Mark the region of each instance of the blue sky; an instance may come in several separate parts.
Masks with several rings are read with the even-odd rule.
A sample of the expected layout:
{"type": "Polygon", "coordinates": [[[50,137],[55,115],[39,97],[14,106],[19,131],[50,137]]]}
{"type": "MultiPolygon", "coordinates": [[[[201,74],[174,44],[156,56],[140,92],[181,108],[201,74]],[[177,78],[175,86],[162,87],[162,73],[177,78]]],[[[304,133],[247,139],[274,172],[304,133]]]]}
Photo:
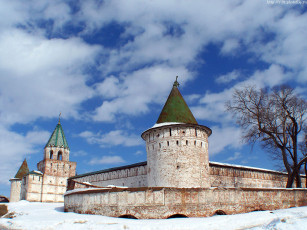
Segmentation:
{"type": "Polygon", "coordinates": [[[172,1],[74,1],[10,1],[0,0],[0,86],[0,194],[9,195],[9,179],[14,176],[25,157],[31,170],[36,170],[36,163],[43,159],[43,149],[56,125],[61,111],[61,121],[71,152],[70,161],[76,161],[78,174],[101,169],[139,162],[146,160],[145,142],[140,137],[142,132],[154,125],[171,89],[175,76],[179,76],[180,90],[199,123],[211,128],[213,133],[209,140],[210,160],[221,162],[273,169],[279,168],[257,145],[252,149],[240,141],[240,130],[231,116],[225,112],[224,102],[231,97],[233,89],[247,85],[259,87],[271,87],[281,84],[288,84],[296,88],[297,92],[307,99],[307,21],[306,4],[283,4],[276,1],[172,1]]]}

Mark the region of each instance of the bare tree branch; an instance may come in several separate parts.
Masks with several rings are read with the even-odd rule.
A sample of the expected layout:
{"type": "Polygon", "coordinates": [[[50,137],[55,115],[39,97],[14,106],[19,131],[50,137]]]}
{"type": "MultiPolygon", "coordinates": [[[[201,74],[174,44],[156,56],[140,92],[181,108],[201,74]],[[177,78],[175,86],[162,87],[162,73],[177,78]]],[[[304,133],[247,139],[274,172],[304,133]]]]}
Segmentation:
{"type": "Polygon", "coordinates": [[[306,152],[299,148],[299,136],[301,132],[306,134],[307,102],[295,94],[293,89],[287,86],[281,86],[273,88],[271,92],[266,89],[257,90],[254,86],[248,86],[242,89],[236,89],[233,94],[233,98],[226,103],[227,110],[231,112],[236,119],[237,124],[242,128],[243,133],[242,137],[245,142],[252,144],[260,142],[262,147],[270,152],[274,159],[282,160],[285,168],[288,173],[288,180],[287,187],[292,187],[293,182],[296,181],[296,187],[301,187],[300,176],[299,171],[304,162],[306,170],[306,152]]]}

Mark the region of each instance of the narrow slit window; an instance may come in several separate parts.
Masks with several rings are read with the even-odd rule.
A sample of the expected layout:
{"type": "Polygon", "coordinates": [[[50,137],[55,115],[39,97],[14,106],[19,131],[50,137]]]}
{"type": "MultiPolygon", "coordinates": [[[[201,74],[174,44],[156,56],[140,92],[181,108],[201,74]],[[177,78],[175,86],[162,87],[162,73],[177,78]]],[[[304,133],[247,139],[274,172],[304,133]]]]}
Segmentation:
{"type": "Polygon", "coordinates": [[[188,140],[186,140],[186,145],[188,145],[188,140]]]}
{"type": "Polygon", "coordinates": [[[172,132],[170,127],[169,132],[171,137],[172,136],[172,132]]]}

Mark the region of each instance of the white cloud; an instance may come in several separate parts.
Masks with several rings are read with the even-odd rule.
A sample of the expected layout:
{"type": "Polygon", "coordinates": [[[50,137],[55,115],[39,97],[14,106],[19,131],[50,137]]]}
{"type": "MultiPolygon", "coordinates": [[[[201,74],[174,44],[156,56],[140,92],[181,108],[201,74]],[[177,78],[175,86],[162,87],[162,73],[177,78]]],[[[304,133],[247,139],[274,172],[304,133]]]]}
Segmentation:
{"type": "Polygon", "coordinates": [[[235,152],[233,156],[228,157],[226,160],[226,162],[229,161],[234,161],[239,159],[242,158],[242,154],[239,152],[235,152]]]}
{"type": "Polygon", "coordinates": [[[80,103],[93,96],[93,90],[86,85],[87,76],[82,73],[83,66],[92,62],[95,58],[98,48],[87,45],[80,40],[74,38],[65,40],[61,39],[48,40],[42,37],[28,34],[19,30],[11,30],[11,31],[0,33],[0,91],[2,95],[0,99],[0,121],[8,125],[17,122],[25,123],[40,117],[55,117],[61,111],[67,118],[71,116],[78,117],[78,111],[80,103]]]}
{"type": "Polygon", "coordinates": [[[179,67],[177,68],[171,68],[163,65],[159,65],[142,69],[142,70],[135,71],[127,75],[123,76],[121,81],[116,80],[113,76],[106,78],[103,82],[96,85],[96,92],[103,97],[115,97],[111,99],[103,101],[102,105],[96,109],[93,115],[93,119],[97,121],[103,121],[114,122],[117,114],[124,114],[138,116],[149,111],[148,105],[151,103],[157,103],[162,104],[167,96],[175,79],[175,75],[180,75],[179,80],[182,86],[184,86],[185,82],[192,79],[194,77],[184,68],[179,67]]]}
{"type": "MultiPolygon", "coordinates": [[[[84,1],[80,2],[80,11],[73,14],[69,6],[61,1],[51,1],[43,3],[2,3],[5,9],[12,15],[19,15],[16,19],[12,17],[5,18],[4,23],[8,29],[0,35],[0,58],[3,76],[8,76],[13,81],[29,87],[8,86],[10,91],[15,87],[14,91],[23,92],[23,95],[34,95],[24,100],[30,101],[39,98],[38,104],[41,108],[30,112],[21,106],[26,116],[21,117],[13,113],[15,103],[10,103],[12,115],[4,121],[13,123],[20,120],[27,121],[38,117],[55,116],[60,110],[70,116],[77,117],[80,103],[94,96],[94,91],[105,100],[96,108],[91,117],[97,121],[114,121],[119,114],[139,115],[149,111],[148,103],[160,103],[160,94],[165,95],[168,90],[165,83],[177,75],[184,75],[189,81],[193,75],[186,67],[191,63],[196,64],[200,63],[197,55],[212,43],[221,45],[221,54],[232,55],[233,51],[242,47],[248,52],[256,53],[261,60],[276,66],[280,65],[295,68],[299,79],[306,78],[305,39],[305,23],[306,15],[286,11],[281,7],[270,7],[266,4],[250,1],[241,1],[197,1],[191,2],[166,1],[143,2],[137,1],[115,1],[108,2],[84,1]],[[124,27],[121,39],[131,38],[114,49],[88,45],[76,37],[65,39],[45,39],[46,32],[57,33],[64,32],[64,27],[67,23],[84,25],[80,34],[87,35],[99,30],[112,21],[124,27]],[[95,84],[94,89],[86,85],[87,77],[82,74],[82,67],[89,65],[97,53],[101,54],[100,67],[104,80],[95,84]],[[45,30],[37,25],[40,19],[53,20],[52,28],[45,30]],[[56,110],[51,100],[53,95],[59,95],[56,110]],[[263,43],[269,33],[275,38],[263,43]],[[61,82],[61,87],[49,87],[56,82],[61,82]],[[15,28],[17,24],[23,25],[27,29],[15,28]],[[27,82],[35,82],[32,88],[28,86],[27,82]],[[159,79],[156,83],[152,85],[152,79],[159,79]],[[50,103],[45,108],[42,101],[50,103]],[[108,73],[120,72],[119,76],[108,73]],[[255,16],[260,11],[262,16],[255,16]],[[141,98],[135,98],[147,94],[141,98]]],[[[236,78],[238,72],[233,71],[221,77],[217,81],[226,82],[236,78]]],[[[19,103],[18,106],[26,104],[17,96],[10,96],[1,104],[8,105],[8,101],[19,103]]],[[[280,77],[272,76],[266,79],[274,85],[280,77]]],[[[288,74],[285,79],[290,79],[288,74]]]]}
{"type": "Polygon", "coordinates": [[[142,141],[140,137],[136,135],[132,134],[128,134],[126,131],[120,130],[116,130],[112,131],[109,131],[111,132],[105,134],[101,134],[99,133],[95,134],[89,131],[85,131],[79,134],[79,136],[85,138],[88,143],[93,144],[98,144],[102,147],[108,147],[121,145],[126,146],[136,146],[141,145],[142,141]]]}
{"type": "Polygon", "coordinates": [[[198,106],[194,106],[190,108],[196,118],[197,119],[216,122],[221,123],[223,123],[231,121],[231,115],[226,112],[225,109],[225,104],[226,100],[230,99],[232,94],[232,89],[228,89],[218,93],[212,93],[208,92],[201,98],[199,102],[200,102],[198,106]]]}
{"type": "MultiPolygon", "coordinates": [[[[225,104],[227,100],[231,100],[234,89],[243,87],[248,86],[254,86],[259,88],[268,87],[273,87],[285,83],[287,78],[289,78],[289,74],[284,72],[283,68],[279,66],[275,65],[271,65],[269,68],[262,71],[257,70],[250,76],[245,80],[238,83],[229,88],[227,88],[220,92],[216,93],[207,92],[204,96],[199,99],[199,104],[190,108],[197,119],[198,119],[216,122],[221,123],[234,123],[231,115],[226,110],[225,104]]],[[[233,71],[228,74],[224,75],[225,76],[232,75],[233,71]]]]}
{"type": "Polygon", "coordinates": [[[23,135],[8,130],[2,126],[0,126],[0,160],[1,158],[0,171],[1,176],[0,179],[0,184],[5,184],[5,185],[9,184],[9,179],[14,177],[24,158],[29,156],[40,151],[41,151],[41,145],[46,143],[46,141],[50,137],[50,133],[45,131],[30,131],[23,135]]]}
{"type": "Polygon", "coordinates": [[[242,147],[244,145],[241,141],[241,132],[239,128],[230,126],[222,127],[215,126],[211,127],[212,131],[212,135],[209,138],[209,155],[213,155],[217,154],[226,148],[233,148],[237,149],[242,147]]]}
{"type": "Polygon", "coordinates": [[[143,155],[143,151],[139,150],[137,151],[133,154],[138,156],[139,155],[143,155]]]}
{"type": "Polygon", "coordinates": [[[86,151],[82,150],[77,150],[79,151],[71,151],[70,154],[76,157],[85,156],[89,155],[88,154],[86,151]]]}
{"type": "Polygon", "coordinates": [[[110,164],[114,164],[125,163],[125,160],[120,156],[104,156],[101,158],[94,158],[89,161],[88,164],[93,165],[99,165],[110,164]]]}
{"type": "Polygon", "coordinates": [[[238,40],[236,39],[230,39],[232,38],[225,40],[221,49],[221,53],[225,55],[228,54],[226,55],[230,54],[233,55],[237,49],[238,49],[240,45],[238,40]]]}
{"type": "Polygon", "coordinates": [[[240,71],[236,70],[233,71],[224,75],[222,75],[218,77],[217,77],[215,81],[218,83],[228,83],[232,81],[237,79],[240,75],[240,71]]]}
{"type": "Polygon", "coordinates": [[[192,95],[187,95],[186,94],[185,99],[188,103],[192,103],[200,99],[202,96],[201,94],[190,94],[192,95]]]}

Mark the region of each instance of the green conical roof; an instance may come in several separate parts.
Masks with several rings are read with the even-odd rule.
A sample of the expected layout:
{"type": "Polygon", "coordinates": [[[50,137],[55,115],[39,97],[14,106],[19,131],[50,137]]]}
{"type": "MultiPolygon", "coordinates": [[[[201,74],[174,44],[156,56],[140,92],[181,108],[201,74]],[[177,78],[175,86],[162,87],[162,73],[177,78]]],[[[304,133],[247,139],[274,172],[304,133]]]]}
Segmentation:
{"type": "Polygon", "coordinates": [[[49,140],[45,147],[63,147],[69,149],[69,147],[66,139],[64,133],[63,129],[61,125],[60,120],[59,121],[49,140]]]}
{"type": "Polygon", "coordinates": [[[178,89],[179,84],[177,81],[177,77],[175,83],[174,81],[173,87],[165,104],[156,123],[159,124],[159,123],[172,122],[191,124],[198,124],[192,113],[189,108],[178,89]]]}
{"type": "Polygon", "coordinates": [[[26,159],[24,159],[24,160],[15,176],[15,178],[17,178],[22,179],[25,175],[29,173],[29,170],[26,159]]]}

